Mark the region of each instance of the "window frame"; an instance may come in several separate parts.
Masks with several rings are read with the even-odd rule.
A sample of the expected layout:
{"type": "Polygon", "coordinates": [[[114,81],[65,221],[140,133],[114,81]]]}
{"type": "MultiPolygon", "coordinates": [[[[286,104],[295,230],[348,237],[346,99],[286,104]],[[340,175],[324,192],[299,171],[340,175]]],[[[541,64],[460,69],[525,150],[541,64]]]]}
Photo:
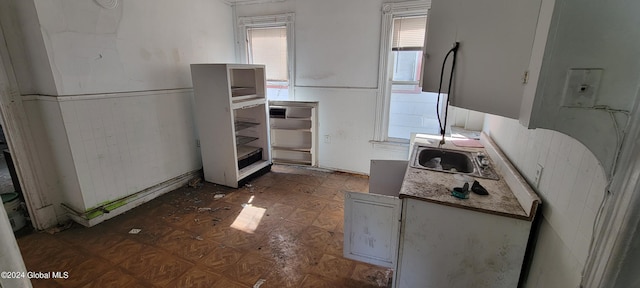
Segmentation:
{"type": "MultiPolygon", "coordinates": [[[[388,132],[390,105],[392,83],[391,78],[393,75],[391,70],[393,67],[392,57],[393,19],[397,17],[403,17],[423,15],[427,15],[427,24],[428,22],[428,12],[431,5],[431,1],[411,1],[392,3],[384,3],[382,7],[382,20],[380,42],[380,50],[378,84],[374,137],[374,142],[383,142],[406,143],[407,139],[388,137],[388,132]]],[[[423,49],[423,62],[426,57],[423,49]]]]}
{"type": "Polygon", "coordinates": [[[288,84],[288,91],[289,99],[294,99],[295,83],[295,58],[294,23],[295,17],[294,13],[283,13],[285,14],[280,14],[257,16],[248,16],[238,17],[237,21],[236,44],[236,57],[239,63],[249,63],[248,55],[248,48],[247,29],[253,28],[286,27],[287,47],[287,54],[288,84]]]}

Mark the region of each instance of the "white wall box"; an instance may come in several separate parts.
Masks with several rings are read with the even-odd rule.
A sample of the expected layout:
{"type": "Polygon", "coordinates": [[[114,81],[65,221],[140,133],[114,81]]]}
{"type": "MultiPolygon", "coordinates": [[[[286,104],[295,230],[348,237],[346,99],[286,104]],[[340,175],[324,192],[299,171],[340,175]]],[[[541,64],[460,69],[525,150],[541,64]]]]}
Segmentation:
{"type": "Polygon", "coordinates": [[[265,92],[265,65],[225,64],[191,64],[191,68],[195,99],[196,120],[199,134],[204,174],[206,181],[231,187],[237,188],[245,181],[253,177],[269,171],[271,166],[271,156],[269,146],[268,122],[265,92]]]}
{"type": "Polygon", "coordinates": [[[271,146],[274,163],[305,165],[312,166],[317,166],[317,112],[318,102],[282,101],[270,101],[269,103],[271,134],[271,146]]]}

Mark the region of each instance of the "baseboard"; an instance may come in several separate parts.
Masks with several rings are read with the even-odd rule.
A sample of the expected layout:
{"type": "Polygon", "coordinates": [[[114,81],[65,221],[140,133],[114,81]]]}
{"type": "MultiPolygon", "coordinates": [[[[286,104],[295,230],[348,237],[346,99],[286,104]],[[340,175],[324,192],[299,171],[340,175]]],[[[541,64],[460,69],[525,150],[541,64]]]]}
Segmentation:
{"type": "Polygon", "coordinates": [[[160,196],[183,186],[187,184],[187,182],[195,177],[202,177],[202,170],[200,169],[195,171],[189,172],[181,175],[148,188],[144,190],[128,196],[105,204],[101,206],[85,212],[78,212],[63,204],[62,207],[67,211],[66,215],[74,221],[86,227],[91,227],[107,220],[115,217],[160,196]]]}

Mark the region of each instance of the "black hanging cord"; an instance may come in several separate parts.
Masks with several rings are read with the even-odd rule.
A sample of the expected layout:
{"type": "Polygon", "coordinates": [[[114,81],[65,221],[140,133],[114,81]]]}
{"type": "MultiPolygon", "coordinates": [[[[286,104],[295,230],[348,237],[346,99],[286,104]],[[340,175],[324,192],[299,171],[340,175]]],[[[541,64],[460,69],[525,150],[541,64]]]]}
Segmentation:
{"type": "Polygon", "coordinates": [[[442,137],[440,144],[445,144],[445,132],[447,122],[447,118],[449,105],[449,100],[451,93],[451,88],[452,82],[455,66],[456,61],[457,51],[459,47],[459,42],[455,42],[454,47],[449,50],[446,55],[443,61],[441,69],[440,80],[438,90],[436,110],[437,115],[440,129],[440,133],[442,137]],[[444,73],[445,65],[449,56],[453,52],[453,60],[449,79],[448,88],[448,94],[445,109],[445,114],[444,125],[443,125],[439,111],[439,107],[441,91],[444,73]]]}

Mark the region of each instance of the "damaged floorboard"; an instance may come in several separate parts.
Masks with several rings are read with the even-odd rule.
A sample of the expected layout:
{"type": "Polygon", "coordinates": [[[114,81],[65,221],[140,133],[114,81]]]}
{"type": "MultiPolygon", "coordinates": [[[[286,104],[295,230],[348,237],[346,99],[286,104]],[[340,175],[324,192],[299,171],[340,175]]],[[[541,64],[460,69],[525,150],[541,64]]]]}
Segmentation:
{"type": "Polygon", "coordinates": [[[368,191],[367,177],[336,172],[332,173],[289,166],[274,165],[272,171],[254,180],[243,188],[233,189],[207,183],[181,188],[155,199],[128,212],[91,228],[75,225],[70,229],[55,234],[35,233],[17,238],[28,271],[68,271],[68,279],[46,279],[32,280],[33,287],[255,287],[388,287],[391,270],[342,258],[343,232],[343,207],[344,191],[368,191]]]}

